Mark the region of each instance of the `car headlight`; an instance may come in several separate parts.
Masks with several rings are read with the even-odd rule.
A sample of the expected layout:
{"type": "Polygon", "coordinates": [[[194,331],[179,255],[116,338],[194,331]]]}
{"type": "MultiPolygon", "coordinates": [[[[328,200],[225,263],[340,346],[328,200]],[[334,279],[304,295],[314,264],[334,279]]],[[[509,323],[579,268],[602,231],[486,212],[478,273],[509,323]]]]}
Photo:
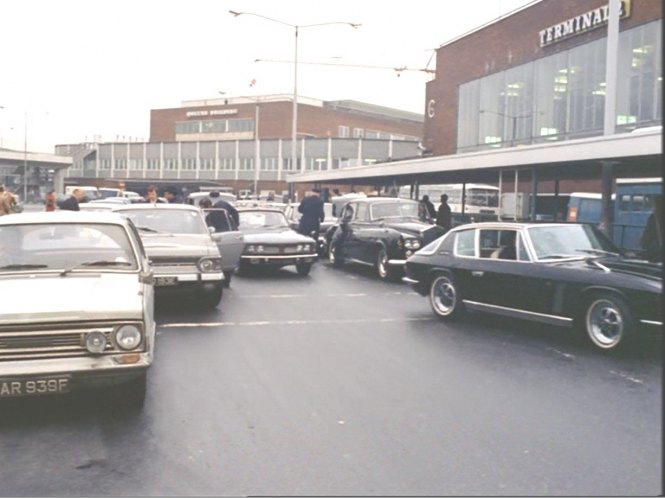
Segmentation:
{"type": "Polygon", "coordinates": [[[256,248],[256,252],[261,253],[265,252],[264,251],[264,246],[262,245],[257,245],[256,248]]]}
{"type": "Polygon", "coordinates": [[[106,337],[103,332],[99,331],[91,331],[86,335],[85,342],[85,346],[87,350],[91,353],[95,354],[99,354],[103,353],[106,347],[107,341],[106,337]]]}
{"type": "Polygon", "coordinates": [[[200,271],[205,273],[210,272],[217,272],[221,271],[222,267],[221,258],[201,258],[198,262],[198,267],[200,271]]]}
{"type": "Polygon", "coordinates": [[[248,253],[255,253],[256,251],[256,247],[253,245],[247,245],[245,248],[245,252],[248,253]]]}
{"type": "Polygon", "coordinates": [[[136,348],[140,345],[142,337],[140,328],[135,325],[123,325],[116,330],[115,335],[115,342],[120,349],[127,350],[131,350],[136,348]]]}
{"type": "Polygon", "coordinates": [[[420,248],[421,244],[419,240],[415,239],[406,239],[404,243],[406,249],[416,250],[420,248]]]}

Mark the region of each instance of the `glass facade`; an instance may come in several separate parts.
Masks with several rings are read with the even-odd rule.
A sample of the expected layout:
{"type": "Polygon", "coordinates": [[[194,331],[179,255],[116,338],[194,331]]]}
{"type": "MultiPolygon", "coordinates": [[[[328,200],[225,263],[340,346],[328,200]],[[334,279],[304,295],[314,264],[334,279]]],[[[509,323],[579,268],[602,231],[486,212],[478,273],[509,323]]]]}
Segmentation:
{"type": "MultiPolygon", "coordinates": [[[[606,37],[562,52],[463,84],[459,88],[459,114],[457,146],[458,152],[536,143],[551,140],[564,140],[602,135],[604,122],[606,51],[606,37]]],[[[661,21],[654,21],[620,33],[619,42],[617,94],[617,131],[627,131],[636,127],[662,124],[662,62],[661,21]]]]}

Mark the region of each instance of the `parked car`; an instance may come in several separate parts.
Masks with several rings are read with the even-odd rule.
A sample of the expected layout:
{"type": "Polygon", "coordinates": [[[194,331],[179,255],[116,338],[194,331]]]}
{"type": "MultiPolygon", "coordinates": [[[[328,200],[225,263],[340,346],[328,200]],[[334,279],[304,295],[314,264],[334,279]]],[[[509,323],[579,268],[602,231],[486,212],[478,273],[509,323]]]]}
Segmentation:
{"type": "Polygon", "coordinates": [[[326,241],[329,261],[335,267],[339,267],[345,263],[350,262],[373,266],[381,280],[394,280],[401,276],[406,259],[423,246],[446,233],[442,227],[422,222],[418,218],[418,205],[416,201],[396,198],[374,197],[353,199],[344,205],[338,222],[326,232],[326,241]]]}
{"type": "Polygon", "coordinates": [[[245,246],[241,257],[239,271],[244,272],[251,268],[277,268],[294,265],[299,275],[304,276],[308,275],[312,265],[317,258],[316,243],[312,238],[299,234],[290,228],[282,210],[271,208],[239,208],[240,228],[244,235],[245,246]]]}
{"type": "Polygon", "coordinates": [[[113,211],[132,220],[138,230],[155,272],[155,287],[157,297],[174,294],[191,298],[204,307],[214,308],[222,299],[224,278],[221,254],[204,220],[201,210],[197,207],[181,204],[155,203],[120,205],[113,211]]]}
{"type": "Polygon", "coordinates": [[[561,326],[579,325],[593,345],[604,350],[613,350],[624,346],[636,337],[639,326],[662,326],[662,263],[656,264],[624,257],[619,249],[601,232],[593,226],[582,224],[493,223],[489,222],[460,226],[418,251],[407,260],[405,280],[421,295],[428,297],[434,314],[441,319],[453,318],[467,309],[500,314],[561,326]]]}
{"type": "MultiPolygon", "coordinates": [[[[325,216],[324,221],[320,223],[319,233],[317,237],[317,252],[320,257],[325,257],[327,253],[326,237],[325,236],[329,228],[334,225],[337,220],[337,218],[333,216],[333,203],[324,203],[324,212],[325,216]]],[[[295,231],[298,231],[300,220],[303,214],[298,211],[299,203],[291,203],[285,207],[284,211],[290,227],[295,231]]]]}
{"type": "Polygon", "coordinates": [[[155,323],[153,316],[154,294],[152,270],[136,229],[128,220],[112,213],[62,211],[58,212],[31,212],[0,217],[0,359],[0,398],[64,393],[88,387],[111,386],[118,399],[133,408],[141,407],[145,398],[147,371],[153,362],[155,323]]]}
{"type": "Polygon", "coordinates": [[[109,198],[105,200],[99,200],[82,203],[79,204],[79,211],[111,211],[116,208],[125,204],[122,202],[111,201],[110,199],[122,199],[120,198],[109,198]]]}

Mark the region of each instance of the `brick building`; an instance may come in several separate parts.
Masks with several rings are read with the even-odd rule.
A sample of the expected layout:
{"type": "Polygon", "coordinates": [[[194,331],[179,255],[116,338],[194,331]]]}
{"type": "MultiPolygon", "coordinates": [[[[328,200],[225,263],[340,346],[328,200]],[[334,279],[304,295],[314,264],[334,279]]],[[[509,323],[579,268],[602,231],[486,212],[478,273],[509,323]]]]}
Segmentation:
{"type": "MultiPolygon", "coordinates": [[[[539,0],[444,44],[438,49],[435,79],[427,82],[424,145],[435,155],[445,155],[487,149],[603,135],[605,69],[608,5],[607,0],[539,0]]],[[[617,94],[617,131],[628,131],[633,128],[662,124],[662,2],[658,0],[623,0],[621,4],[617,94]]]]}

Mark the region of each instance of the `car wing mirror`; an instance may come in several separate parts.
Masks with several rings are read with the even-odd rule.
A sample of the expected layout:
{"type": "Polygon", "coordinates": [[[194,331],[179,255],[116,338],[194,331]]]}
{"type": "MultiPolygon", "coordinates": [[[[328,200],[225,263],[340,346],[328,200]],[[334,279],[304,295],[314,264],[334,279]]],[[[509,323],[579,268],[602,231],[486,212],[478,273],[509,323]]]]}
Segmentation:
{"type": "Polygon", "coordinates": [[[214,226],[208,226],[208,230],[210,234],[216,233],[216,230],[214,226]]]}

